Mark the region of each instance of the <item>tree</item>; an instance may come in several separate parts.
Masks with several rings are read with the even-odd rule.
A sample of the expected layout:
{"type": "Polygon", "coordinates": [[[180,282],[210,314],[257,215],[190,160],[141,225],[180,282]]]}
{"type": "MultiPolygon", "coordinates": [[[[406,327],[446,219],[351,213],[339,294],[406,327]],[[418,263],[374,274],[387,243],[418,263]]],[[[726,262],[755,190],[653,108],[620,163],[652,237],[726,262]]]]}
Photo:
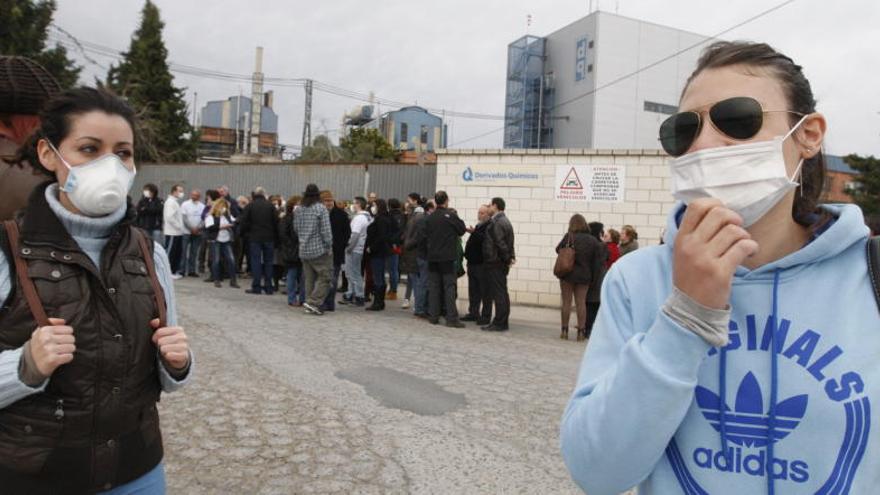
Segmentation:
{"type": "Polygon", "coordinates": [[[54,0],[0,0],[0,54],[24,56],[33,59],[49,71],[63,88],[73,87],[77,82],[81,68],[68,58],[66,49],[57,43],[52,49],[47,49],[48,29],[57,6],[54,0]]]}
{"type": "Polygon", "coordinates": [[[311,145],[305,147],[296,161],[299,162],[324,163],[334,163],[342,160],[344,156],[343,150],[338,146],[334,145],[326,135],[319,135],[313,140],[311,145]]]}
{"type": "Polygon", "coordinates": [[[381,135],[377,129],[356,128],[352,128],[347,136],[340,139],[340,146],[345,152],[348,159],[361,162],[384,161],[393,159],[394,155],[394,151],[390,143],[381,135]]]}
{"type": "Polygon", "coordinates": [[[196,156],[197,142],[195,133],[190,123],[183,90],[174,86],[167,60],[168,53],[162,38],[163,23],[160,18],[159,10],[151,1],[147,0],[142,11],[141,24],[133,36],[129,49],[118,66],[111,66],[107,78],[107,85],[128,100],[138,114],[141,125],[141,138],[136,150],[136,158],[141,161],[155,162],[159,161],[178,162],[193,161],[196,156]]]}
{"type": "Polygon", "coordinates": [[[870,156],[863,157],[855,154],[851,154],[842,158],[848,165],[860,173],[854,179],[856,187],[850,188],[846,191],[856,204],[860,206],[866,218],[870,222],[880,220],[880,159],[870,156]]]}

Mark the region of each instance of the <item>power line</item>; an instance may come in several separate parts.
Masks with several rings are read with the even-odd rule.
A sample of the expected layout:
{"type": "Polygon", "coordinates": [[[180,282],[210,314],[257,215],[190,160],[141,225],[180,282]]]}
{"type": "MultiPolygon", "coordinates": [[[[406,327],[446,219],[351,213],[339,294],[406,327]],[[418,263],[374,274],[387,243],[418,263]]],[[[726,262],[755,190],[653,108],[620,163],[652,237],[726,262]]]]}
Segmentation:
{"type": "MultiPolygon", "coordinates": [[[[619,83],[644,71],[652,68],[664,62],[674,58],[688,51],[698,47],[731,31],[756,20],[792,3],[797,0],[786,0],[749,18],[723,30],[708,38],[684,48],[670,55],[615,79],[594,89],[559,103],[547,109],[547,111],[555,110],[565,105],[581,99],[596,93],[601,90],[619,83]]],[[[454,143],[450,146],[458,145],[467,142],[498,132],[504,129],[509,125],[517,124],[525,119],[521,118],[514,121],[506,122],[503,127],[454,143]]]]}

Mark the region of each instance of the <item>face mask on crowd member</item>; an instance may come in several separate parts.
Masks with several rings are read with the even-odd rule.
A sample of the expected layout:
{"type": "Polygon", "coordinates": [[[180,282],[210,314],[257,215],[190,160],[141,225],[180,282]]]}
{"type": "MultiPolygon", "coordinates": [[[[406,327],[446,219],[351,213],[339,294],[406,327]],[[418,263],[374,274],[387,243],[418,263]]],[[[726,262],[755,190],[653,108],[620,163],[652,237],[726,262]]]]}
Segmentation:
{"type": "Polygon", "coordinates": [[[370,211],[373,216],[376,216],[378,213],[378,208],[375,204],[371,206],[370,211]]]}
{"type": "Polygon", "coordinates": [[[143,193],[143,197],[148,199],[152,198],[152,192],[149,190],[144,190],[143,193]]]}
{"type": "Polygon", "coordinates": [[[72,211],[91,217],[105,216],[124,206],[136,173],[133,155],[133,133],[131,125],[122,116],[93,111],[71,117],[69,134],[56,145],[46,138],[37,143],[40,163],[48,170],[54,173],[60,185],[60,200],[72,211]]]}

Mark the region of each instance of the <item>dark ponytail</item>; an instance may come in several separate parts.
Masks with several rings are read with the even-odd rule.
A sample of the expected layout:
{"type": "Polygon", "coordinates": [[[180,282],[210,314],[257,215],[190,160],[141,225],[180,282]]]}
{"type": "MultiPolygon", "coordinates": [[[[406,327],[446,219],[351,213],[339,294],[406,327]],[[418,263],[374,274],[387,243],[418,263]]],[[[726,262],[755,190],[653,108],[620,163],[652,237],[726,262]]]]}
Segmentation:
{"type": "MultiPolygon", "coordinates": [[[[763,68],[770,72],[780,84],[786,97],[790,111],[804,115],[816,112],[816,102],[809,82],[803,73],[802,67],[794,63],[792,59],[778,52],[767,44],[739,41],[730,42],[723,41],[710,44],[702,53],[695,70],[689,78],[685,87],[685,91],[696,76],[704,70],[737,65],[763,68]]],[[[813,157],[804,161],[802,166],[800,184],[795,193],[792,216],[797,223],[807,227],[813,226],[826,176],[826,161],[821,148],[813,157]]],[[[790,126],[793,126],[800,120],[801,116],[790,114],[790,126]]]]}
{"type": "Polygon", "coordinates": [[[72,122],[72,117],[95,111],[99,111],[111,115],[119,115],[129,123],[136,140],[138,132],[137,121],[133,110],[123,99],[106,89],[98,89],[87,87],[81,87],[64,91],[49,100],[40,114],[40,125],[20,148],[15,156],[6,162],[13,164],[20,164],[28,163],[36,170],[50,177],[55,175],[42,165],[37,154],[37,144],[42,139],[46,139],[57,148],[60,144],[69,134],[72,122]]]}

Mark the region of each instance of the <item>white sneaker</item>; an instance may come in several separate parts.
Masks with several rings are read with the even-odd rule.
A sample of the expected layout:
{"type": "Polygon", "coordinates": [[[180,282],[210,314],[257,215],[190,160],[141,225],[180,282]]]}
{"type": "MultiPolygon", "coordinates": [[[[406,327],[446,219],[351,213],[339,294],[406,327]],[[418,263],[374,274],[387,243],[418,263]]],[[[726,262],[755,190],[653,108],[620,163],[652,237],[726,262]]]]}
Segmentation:
{"type": "Polygon", "coordinates": [[[179,274],[172,274],[171,277],[172,280],[178,280],[182,278],[183,278],[183,276],[179,274]]]}
{"type": "Polygon", "coordinates": [[[401,308],[404,309],[409,309],[410,307],[410,303],[409,299],[404,299],[401,304],[401,308]]]}

